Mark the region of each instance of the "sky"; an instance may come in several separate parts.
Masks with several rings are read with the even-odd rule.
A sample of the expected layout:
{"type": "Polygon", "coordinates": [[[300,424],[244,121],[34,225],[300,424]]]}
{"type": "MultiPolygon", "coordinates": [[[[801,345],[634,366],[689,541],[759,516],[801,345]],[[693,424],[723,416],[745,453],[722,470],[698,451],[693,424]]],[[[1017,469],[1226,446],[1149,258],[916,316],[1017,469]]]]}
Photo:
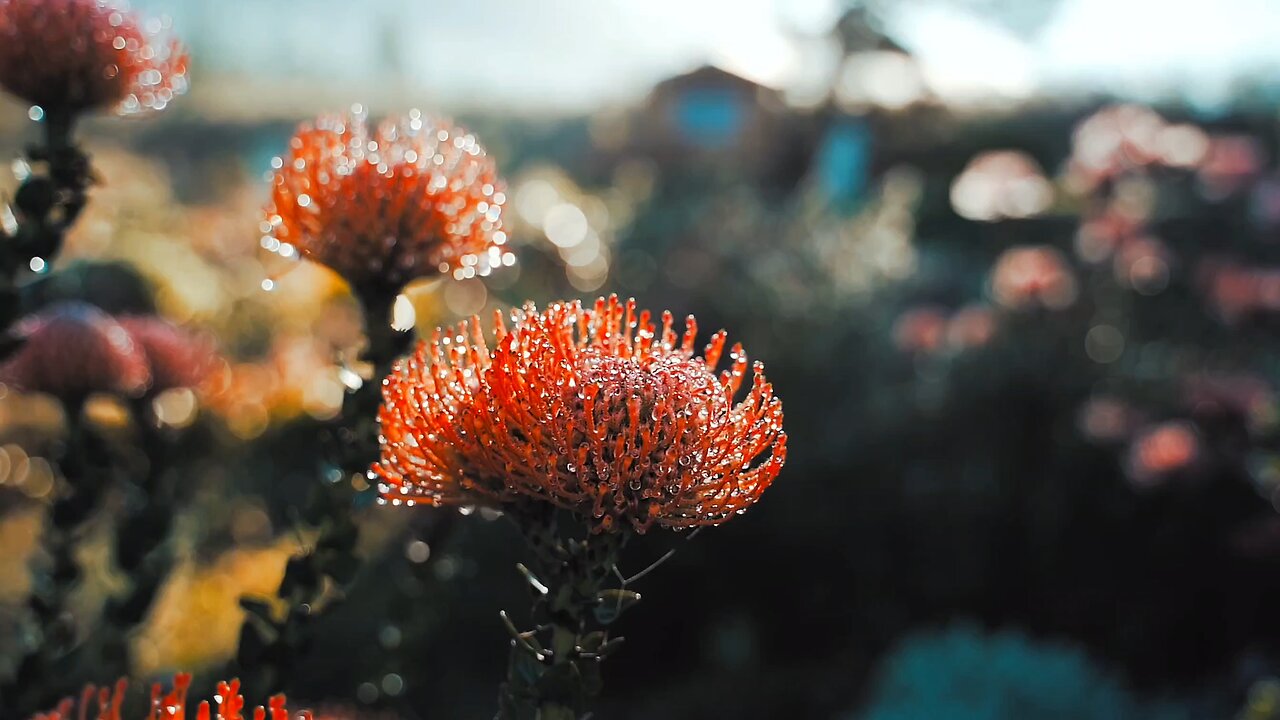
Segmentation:
{"type": "MultiPolygon", "coordinates": [[[[712,61],[760,81],[786,88],[813,86],[834,72],[834,49],[820,37],[840,14],[844,0],[368,0],[363,3],[335,0],[134,0],[134,7],[170,14],[179,33],[193,45],[197,71],[357,86],[388,77],[442,105],[574,111],[633,101],[660,79],[712,61]]],[[[1046,23],[1030,37],[1020,37],[969,8],[979,1],[901,0],[884,19],[891,35],[918,56],[931,87],[956,101],[1082,90],[1104,90],[1144,96],[1172,91],[1208,104],[1221,100],[1228,80],[1245,71],[1280,70],[1280,0],[1062,0],[1046,23]]]]}

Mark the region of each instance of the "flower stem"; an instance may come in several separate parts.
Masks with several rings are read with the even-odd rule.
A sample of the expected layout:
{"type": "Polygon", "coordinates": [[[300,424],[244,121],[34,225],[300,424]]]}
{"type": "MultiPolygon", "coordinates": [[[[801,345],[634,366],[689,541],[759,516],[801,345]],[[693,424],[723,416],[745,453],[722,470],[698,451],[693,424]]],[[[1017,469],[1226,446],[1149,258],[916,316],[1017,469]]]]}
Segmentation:
{"type": "Polygon", "coordinates": [[[354,551],[360,530],[351,513],[358,497],[348,478],[366,471],[377,456],[379,446],[376,416],[381,397],[381,378],[388,374],[394,361],[404,353],[413,337],[412,333],[393,331],[388,324],[395,294],[362,292],[357,288],[365,313],[367,344],[362,359],[373,366],[374,377],[345,396],[341,414],[324,432],[326,465],[340,473],[336,482],[319,478],[300,513],[300,521],[316,529],[312,549],[289,560],[277,594],[289,604],[282,619],[276,619],[267,603],[247,598],[241,602],[253,616],[243,626],[233,669],[255,693],[274,694],[291,690],[294,677],[314,639],[316,621],[321,612],[335,604],[352,581],[359,564],[354,551]]]}
{"type": "MultiPolygon", "coordinates": [[[[42,124],[42,141],[27,148],[27,157],[34,164],[44,163],[47,171],[33,172],[22,180],[9,207],[0,206],[0,335],[7,336],[9,327],[25,312],[19,279],[28,269],[47,268],[61,250],[65,236],[85,206],[92,177],[88,156],[79,149],[73,138],[74,114],[49,112],[42,124]],[[40,265],[33,264],[36,257],[40,259],[40,265]]],[[[9,337],[6,342],[0,343],[0,360],[16,348],[16,343],[9,337]]]]}
{"type": "Polygon", "coordinates": [[[60,463],[60,470],[71,490],[58,496],[50,510],[45,542],[53,562],[47,573],[35,575],[35,586],[27,604],[36,626],[37,642],[22,653],[12,682],[0,689],[0,699],[8,706],[33,710],[57,699],[58,685],[54,680],[64,673],[71,653],[77,646],[76,626],[66,606],[82,574],[74,553],[80,534],[99,505],[100,498],[109,484],[110,460],[98,437],[86,426],[83,414],[83,397],[64,400],[68,436],[60,463]]]}
{"type": "Polygon", "coordinates": [[[600,663],[622,638],[609,639],[604,626],[615,618],[598,612],[628,533],[589,534],[578,539],[562,532],[550,507],[522,508],[509,514],[521,529],[536,557],[536,574],[525,574],[535,592],[532,613],[538,629],[514,637],[508,675],[501,689],[499,718],[506,720],[577,720],[602,689],[600,663]],[[540,634],[547,640],[545,651],[537,638],[540,634]]]}
{"type": "Polygon", "coordinates": [[[175,438],[167,436],[149,420],[149,396],[133,404],[134,421],[139,429],[141,449],[148,460],[145,470],[135,474],[140,480],[121,483],[127,495],[125,509],[115,528],[115,559],[119,570],[131,580],[130,588],[123,596],[110,599],[104,609],[103,638],[103,654],[106,661],[116,663],[121,674],[132,670],[129,655],[130,636],[145,620],[163,583],[176,562],[171,531],[177,508],[177,494],[171,467],[177,450],[175,438]]]}

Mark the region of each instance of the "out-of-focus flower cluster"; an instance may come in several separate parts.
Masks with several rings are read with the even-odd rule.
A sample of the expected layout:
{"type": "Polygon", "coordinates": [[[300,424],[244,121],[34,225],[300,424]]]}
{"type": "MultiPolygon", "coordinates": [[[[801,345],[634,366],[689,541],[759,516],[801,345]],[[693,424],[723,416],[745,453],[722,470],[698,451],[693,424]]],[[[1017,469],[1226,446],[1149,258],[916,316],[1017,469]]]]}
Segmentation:
{"type": "Polygon", "coordinates": [[[904,352],[918,354],[931,354],[946,350],[957,351],[979,347],[990,341],[997,329],[995,314],[989,306],[975,303],[958,309],[953,312],[943,307],[930,305],[911,308],[899,315],[893,325],[893,337],[895,345],[904,352]]]}

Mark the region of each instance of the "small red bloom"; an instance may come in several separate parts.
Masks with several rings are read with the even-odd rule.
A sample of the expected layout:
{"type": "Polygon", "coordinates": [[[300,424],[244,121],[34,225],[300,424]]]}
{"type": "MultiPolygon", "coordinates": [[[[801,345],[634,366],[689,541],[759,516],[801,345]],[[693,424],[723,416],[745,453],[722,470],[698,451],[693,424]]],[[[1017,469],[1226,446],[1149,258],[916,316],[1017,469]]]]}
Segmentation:
{"type": "Polygon", "coordinates": [[[1010,248],[1000,255],[991,271],[990,286],[992,295],[999,304],[1012,309],[1027,309],[1038,305],[1050,309],[1062,309],[1072,304],[1076,298],[1078,290],[1075,277],[1063,254],[1055,248],[1047,246],[1026,246],[1010,248]]]}
{"type": "Polygon", "coordinates": [[[213,343],[206,337],[194,335],[158,317],[135,316],[118,318],[120,322],[145,355],[150,364],[151,376],[150,391],[157,392],[179,387],[194,388],[200,386],[212,370],[216,361],[213,343]]]}
{"type": "Polygon", "coordinates": [[[487,275],[492,269],[515,259],[506,250],[501,214],[505,195],[493,161],[470,133],[450,124],[420,116],[415,112],[371,129],[362,115],[326,116],[301,127],[291,141],[289,155],[276,161],[263,247],[288,255],[296,251],[339,272],[354,285],[398,286],[423,275],[450,272],[460,278],[487,275]]]}
{"type": "MultiPolygon", "coordinates": [[[[83,692],[78,704],[72,699],[63,700],[55,710],[33,716],[31,720],[72,720],[77,717],[83,720],[92,714],[100,720],[123,720],[122,709],[128,682],[121,678],[112,689],[87,686],[83,692]]],[[[182,673],[175,675],[172,691],[164,693],[159,683],[152,685],[150,707],[146,720],[181,720],[187,717],[187,696],[191,681],[191,674],[182,673]]],[[[244,720],[245,701],[239,690],[239,680],[218,683],[215,699],[216,713],[212,715],[209,701],[200,702],[195,711],[194,720],[210,720],[212,716],[220,720],[244,720]]],[[[291,720],[284,694],[271,697],[266,707],[257,706],[252,717],[258,720],[291,720]]],[[[312,715],[308,710],[298,713],[299,720],[310,720],[312,715]]]]}
{"type": "Polygon", "coordinates": [[[150,375],[146,356],[127,330],[108,315],[95,307],[81,303],[62,303],[18,323],[17,334],[25,340],[16,353],[0,366],[0,381],[27,390],[46,393],[66,398],[102,392],[132,395],[144,390],[150,375]]]}
{"type": "Polygon", "coordinates": [[[585,310],[580,303],[558,303],[541,312],[531,305],[514,315],[509,332],[498,317],[495,350],[486,348],[477,319],[448,336],[438,331],[386,379],[380,419],[383,434],[382,459],[372,470],[382,478],[383,497],[393,503],[419,501],[434,505],[505,501],[520,497],[546,501],[592,517],[596,531],[631,526],[641,533],[654,524],[675,528],[720,524],[754,504],[780,471],[787,455],[781,403],[756,362],[753,384],[742,400],[735,403],[749,364],[739,345],[730,349],[731,369],[716,373],[727,335],[716,332],[700,357],[695,357],[696,322],[689,316],[683,338],[673,330],[671,313],[664,313],[661,329],[655,328],[648,310],[637,315],[634,300],[623,304],[613,297],[585,310]]]}
{"type": "Polygon", "coordinates": [[[0,85],[19,98],[53,112],[73,113],[112,106],[122,115],[162,110],[173,98],[187,90],[187,56],[178,41],[168,38],[161,20],[145,20],[130,13],[123,5],[107,0],[0,0],[0,85]]]}
{"type": "Polygon", "coordinates": [[[1139,486],[1151,486],[1172,473],[1190,465],[1200,453],[1199,435],[1191,424],[1184,421],[1168,421],[1149,428],[1141,432],[1130,447],[1129,456],[1129,470],[1132,481],[1139,486]]]}

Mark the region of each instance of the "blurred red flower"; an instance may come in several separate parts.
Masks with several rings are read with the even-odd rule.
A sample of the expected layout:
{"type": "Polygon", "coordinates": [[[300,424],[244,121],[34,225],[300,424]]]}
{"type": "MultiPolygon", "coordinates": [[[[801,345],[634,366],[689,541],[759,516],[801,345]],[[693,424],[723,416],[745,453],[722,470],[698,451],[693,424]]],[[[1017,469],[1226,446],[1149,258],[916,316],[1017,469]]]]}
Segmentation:
{"type": "Polygon", "coordinates": [[[264,248],[287,255],[296,251],[337,271],[356,287],[394,288],[420,276],[451,272],[460,278],[486,275],[494,268],[515,259],[505,248],[501,211],[506,196],[494,162],[467,130],[413,113],[370,129],[363,115],[326,116],[300,127],[290,143],[289,155],[275,162],[271,201],[266,211],[264,248]]]}
{"type": "Polygon", "coordinates": [[[495,350],[487,349],[477,318],[447,336],[438,331],[386,379],[380,420],[383,434],[382,459],[372,470],[382,478],[382,496],[393,503],[419,501],[434,505],[502,501],[522,497],[548,501],[594,519],[593,530],[606,531],[631,526],[641,533],[654,524],[676,528],[720,524],[754,504],[780,471],[787,457],[782,407],[757,362],[751,389],[736,403],[749,363],[740,345],[730,349],[731,369],[715,374],[727,338],[723,331],[713,335],[701,358],[695,356],[696,322],[689,316],[682,338],[672,327],[672,314],[664,312],[661,329],[655,328],[648,310],[637,315],[634,300],[622,304],[613,296],[586,310],[578,303],[558,303],[541,312],[531,305],[514,315],[510,331],[497,319],[495,350]]]}
{"type": "Polygon", "coordinates": [[[124,6],[108,0],[0,0],[0,85],[14,95],[51,113],[71,113],[110,107],[122,115],[163,109],[174,97],[187,89],[187,55],[179,43],[168,37],[164,23],[157,19],[145,20],[127,11],[124,6]]]}
{"type": "MultiPolygon", "coordinates": [[[[85,688],[78,703],[72,699],[63,700],[55,710],[34,715],[31,720],[61,720],[84,719],[92,714],[100,720],[123,720],[122,710],[128,683],[121,678],[112,689],[89,686],[85,688]]],[[[172,691],[164,693],[159,683],[152,685],[150,708],[146,718],[150,720],[181,720],[187,717],[187,695],[192,680],[189,674],[182,673],[175,676],[172,691]]],[[[217,714],[212,716],[222,720],[242,720],[245,701],[239,692],[240,684],[238,680],[218,683],[215,698],[217,714]]],[[[268,707],[258,707],[253,717],[274,720],[288,720],[291,716],[285,707],[286,699],[284,695],[276,695],[269,700],[268,707]]],[[[211,708],[209,701],[201,701],[195,710],[195,720],[211,720],[211,708]]],[[[302,711],[297,715],[302,720],[311,720],[312,714],[307,711],[302,711]]]]}
{"type": "Polygon", "coordinates": [[[0,381],[25,390],[41,392],[65,398],[75,398],[98,392],[136,395],[144,390],[150,378],[147,357],[125,327],[97,308],[83,303],[61,303],[22,321],[16,326],[16,333],[24,343],[0,368],[0,381]]]}

